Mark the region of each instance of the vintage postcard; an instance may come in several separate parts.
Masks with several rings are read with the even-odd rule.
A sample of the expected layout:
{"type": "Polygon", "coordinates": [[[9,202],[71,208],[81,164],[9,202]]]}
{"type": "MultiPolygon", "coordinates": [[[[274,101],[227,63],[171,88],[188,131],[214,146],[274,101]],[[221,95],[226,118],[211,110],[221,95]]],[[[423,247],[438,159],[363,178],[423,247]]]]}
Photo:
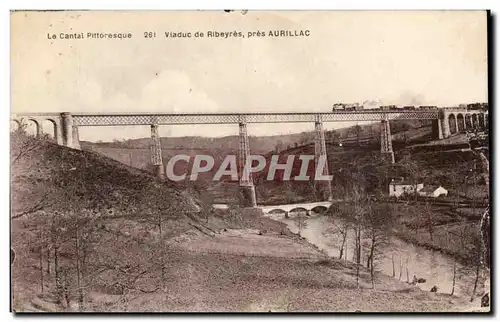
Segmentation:
{"type": "Polygon", "coordinates": [[[214,11],[11,11],[11,310],[17,312],[490,312],[490,167],[488,83],[488,11],[276,11],[222,10],[214,11]]]}

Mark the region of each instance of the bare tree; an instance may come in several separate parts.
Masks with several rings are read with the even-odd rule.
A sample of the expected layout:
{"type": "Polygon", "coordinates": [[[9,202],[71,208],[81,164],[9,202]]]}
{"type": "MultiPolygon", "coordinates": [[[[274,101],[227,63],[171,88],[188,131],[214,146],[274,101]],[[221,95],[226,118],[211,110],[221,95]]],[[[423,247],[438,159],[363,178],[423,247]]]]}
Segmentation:
{"type": "Polygon", "coordinates": [[[408,132],[411,128],[412,127],[408,124],[406,123],[402,123],[400,128],[403,133],[403,139],[405,143],[408,143],[409,139],[408,136],[408,132]]]}
{"type": "Polygon", "coordinates": [[[39,229],[39,255],[40,275],[40,287],[42,294],[44,291],[44,279],[43,262],[44,244],[44,234],[43,229],[41,226],[39,229]]]}
{"type": "MultiPolygon", "coordinates": [[[[474,268],[474,282],[471,293],[471,303],[477,293],[477,289],[480,281],[481,273],[484,268],[482,264],[482,244],[481,237],[478,233],[476,227],[470,224],[464,219],[459,226],[460,228],[457,233],[453,234],[449,233],[450,238],[455,238],[459,240],[459,245],[461,252],[462,261],[467,265],[465,266],[474,268]]],[[[456,263],[454,263],[454,280],[457,273],[456,263]]],[[[454,292],[454,287],[451,291],[454,292]]]]}
{"type": "Polygon", "coordinates": [[[340,234],[341,238],[339,249],[339,259],[343,259],[344,253],[347,259],[347,242],[348,234],[350,229],[350,225],[349,221],[341,218],[346,216],[342,215],[338,207],[333,207],[329,209],[331,210],[330,214],[327,218],[327,222],[331,223],[332,228],[326,231],[329,233],[340,234]],[[345,248],[345,253],[344,251],[345,248]]]}
{"type": "Polygon", "coordinates": [[[454,295],[456,282],[456,260],[454,260],[453,263],[453,275],[452,290],[450,294],[452,296],[454,295]]]}
{"type": "Polygon", "coordinates": [[[406,257],[406,267],[407,283],[409,283],[410,282],[409,277],[409,265],[408,263],[409,259],[410,258],[406,257]]]}
{"type": "Polygon", "coordinates": [[[405,154],[399,163],[403,168],[409,181],[413,188],[410,195],[414,197],[414,200],[417,200],[418,196],[417,190],[419,182],[421,183],[423,175],[421,168],[418,163],[412,158],[411,154],[405,154]]]}
{"type": "Polygon", "coordinates": [[[40,148],[40,139],[26,134],[26,123],[11,134],[11,166],[15,165],[21,160],[29,155],[36,150],[40,148]]]}
{"type": "MultiPolygon", "coordinates": [[[[340,249],[339,259],[342,259],[344,247],[345,245],[347,250],[347,246],[346,243],[348,235],[349,227],[349,223],[342,223],[339,227],[339,231],[342,237],[342,240],[341,244],[340,249]]],[[[347,254],[346,255],[347,257],[347,254]]]]}
{"type": "Polygon", "coordinates": [[[435,218],[436,216],[432,209],[432,208],[431,204],[427,201],[426,201],[423,208],[421,213],[423,217],[424,222],[430,237],[432,243],[434,240],[434,236],[435,218]]]}
{"type": "Polygon", "coordinates": [[[285,149],[285,145],[283,141],[282,140],[278,140],[275,147],[275,153],[279,153],[285,149]]]}
{"type": "Polygon", "coordinates": [[[392,276],[394,279],[395,275],[395,268],[394,255],[391,256],[392,262],[392,276]]]}
{"type": "Polygon", "coordinates": [[[367,211],[364,212],[363,222],[362,222],[366,236],[370,241],[368,260],[368,266],[370,269],[372,288],[375,288],[374,278],[375,258],[381,246],[388,243],[388,236],[392,226],[393,218],[391,209],[389,205],[385,204],[378,205],[378,204],[369,203],[367,211]]]}
{"type": "Polygon", "coordinates": [[[359,278],[362,254],[362,244],[363,226],[365,215],[369,211],[370,201],[365,190],[366,186],[362,175],[359,170],[361,168],[358,160],[353,160],[353,166],[350,173],[351,179],[349,183],[344,187],[346,205],[339,209],[339,218],[347,223],[354,233],[354,242],[355,246],[353,252],[353,261],[356,265],[356,279],[357,287],[359,287],[359,278]]]}
{"type": "Polygon", "coordinates": [[[356,124],[352,129],[352,133],[355,135],[358,147],[360,144],[360,138],[361,134],[363,131],[362,127],[360,125],[356,124]]]}
{"type": "Polygon", "coordinates": [[[475,269],[475,275],[474,284],[471,296],[471,302],[472,302],[476,294],[479,281],[480,275],[482,268],[482,263],[481,259],[482,255],[481,248],[481,241],[479,236],[475,232],[471,232],[468,237],[469,237],[471,246],[469,250],[468,256],[468,260],[470,264],[472,264],[475,269]]]}
{"type": "MultiPolygon", "coordinates": [[[[141,293],[156,291],[141,286],[142,281],[157,278],[159,282],[165,281],[167,256],[162,241],[165,235],[165,218],[179,216],[186,208],[178,208],[180,196],[160,183],[156,183],[150,178],[133,176],[126,170],[122,173],[115,167],[110,167],[105,163],[96,168],[93,154],[65,149],[48,142],[20,135],[12,141],[13,155],[18,156],[12,167],[12,188],[14,197],[12,201],[12,218],[23,224],[26,229],[33,231],[33,240],[27,240],[39,265],[40,289],[45,292],[53,287],[57,302],[64,308],[71,309],[71,302],[77,300],[79,311],[85,311],[87,291],[98,285],[123,291],[130,290],[141,293]],[[154,221],[160,231],[157,243],[146,242],[145,237],[141,240],[123,232],[120,227],[111,230],[103,224],[105,220],[125,216],[139,220],[144,217],[154,221]],[[115,184],[115,179],[126,175],[127,189],[115,184]],[[104,244],[113,244],[112,251],[107,247],[99,247],[104,244]],[[25,141],[36,147],[28,150],[25,141]]],[[[19,245],[24,241],[12,241],[19,245]]],[[[125,223],[126,219],[118,221],[125,223]]]]}
{"type": "MultiPolygon", "coordinates": [[[[49,143],[45,138],[35,138],[26,134],[23,127],[11,134],[11,185],[12,195],[11,218],[14,219],[23,218],[40,212],[51,205],[51,201],[48,197],[52,192],[51,186],[40,180],[31,180],[38,174],[39,168],[43,167],[41,160],[34,157],[39,154],[50,153],[54,152],[54,145],[49,143]],[[26,187],[29,185],[30,194],[26,193],[26,187]]],[[[51,175],[52,173],[46,174],[51,175]]]]}
{"type": "Polygon", "coordinates": [[[399,263],[399,276],[398,280],[401,281],[402,276],[403,266],[402,261],[400,256],[399,263]]]}
{"type": "Polygon", "coordinates": [[[347,222],[354,233],[354,242],[355,244],[353,256],[353,261],[356,265],[356,283],[359,288],[359,278],[362,254],[362,246],[361,239],[362,241],[363,220],[365,213],[367,210],[367,205],[368,201],[363,191],[356,189],[352,189],[350,192],[350,197],[348,201],[348,206],[340,211],[339,216],[341,219],[347,222]]]}
{"type": "Polygon", "coordinates": [[[303,146],[304,145],[310,144],[310,143],[314,142],[314,133],[312,132],[301,132],[299,140],[299,144],[303,146]]]}

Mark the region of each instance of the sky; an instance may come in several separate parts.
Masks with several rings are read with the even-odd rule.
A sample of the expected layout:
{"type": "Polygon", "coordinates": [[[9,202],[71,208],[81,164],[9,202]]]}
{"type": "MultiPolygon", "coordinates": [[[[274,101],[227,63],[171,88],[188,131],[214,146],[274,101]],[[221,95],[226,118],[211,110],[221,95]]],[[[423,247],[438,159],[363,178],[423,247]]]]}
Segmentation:
{"type": "MultiPolygon", "coordinates": [[[[383,104],[452,106],[462,103],[487,102],[487,42],[486,11],[367,11],[269,12],[257,11],[224,13],[220,11],[202,12],[19,12],[11,14],[11,112],[161,112],[165,113],[264,112],[327,112],[338,102],[352,103],[370,100],[383,104]],[[132,33],[132,39],[47,39],[53,34],[81,32],[132,33]],[[164,32],[241,31],[246,37],[214,38],[165,38],[164,32]],[[310,37],[269,37],[268,32],[278,30],[309,31],[310,37]],[[265,31],[266,37],[247,37],[253,31],[265,31]],[[156,31],[156,39],[145,39],[143,32],[156,31]]],[[[80,139],[92,141],[148,137],[151,131],[147,126],[137,127],[80,127],[80,139]]],[[[239,127],[235,125],[160,126],[160,136],[215,136],[236,135],[239,127]]],[[[269,135],[314,130],[314,124],[253,124],[248,126],[249,135],[269,135]]],[[[353,124],[329,123],[324,126],[329,129],[353,124]]]]}

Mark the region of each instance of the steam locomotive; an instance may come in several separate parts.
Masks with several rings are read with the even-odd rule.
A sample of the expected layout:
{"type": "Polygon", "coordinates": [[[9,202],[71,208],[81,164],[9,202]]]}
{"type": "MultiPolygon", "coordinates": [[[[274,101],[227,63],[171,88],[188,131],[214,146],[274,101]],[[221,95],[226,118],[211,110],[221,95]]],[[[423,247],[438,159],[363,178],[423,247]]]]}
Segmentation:
{"type": "MultiPolygon", "coordinates": [[[[437,109],[437,106],[410,106],[384,105],[377,108],[372,108],[368,110],[398,111],[404,110],[405,111],[431,109],[437,109]]],[[[332,112],[353,111],[359,111],[366,110],[363,105],[357,103],[351,104],[337,103],[333,105],[332,112]]]]}

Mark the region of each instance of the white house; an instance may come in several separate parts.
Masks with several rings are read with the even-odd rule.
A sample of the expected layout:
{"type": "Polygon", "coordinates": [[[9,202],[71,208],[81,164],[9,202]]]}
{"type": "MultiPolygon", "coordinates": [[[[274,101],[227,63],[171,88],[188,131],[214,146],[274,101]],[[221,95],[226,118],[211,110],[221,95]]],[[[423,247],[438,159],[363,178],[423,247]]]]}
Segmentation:
{"type": "Polygon", "coordinates": [[[413,184],[401,178],[400,180],[395,180],[393,179],[389,185],[389,196],[398,197],[399,197],[404,194],[410,194],[421,191],[424,188],[423,183],[413,184]]]}
{"type": "Polygon", "coordinates": [[[435,185],[429,185],[431,186],[427,186],[418,192],[420,194],[419,195],[427,197],[432,197],[436,198],[440,196],[447,196],[448,192],[444,187],[435,185]]]}

